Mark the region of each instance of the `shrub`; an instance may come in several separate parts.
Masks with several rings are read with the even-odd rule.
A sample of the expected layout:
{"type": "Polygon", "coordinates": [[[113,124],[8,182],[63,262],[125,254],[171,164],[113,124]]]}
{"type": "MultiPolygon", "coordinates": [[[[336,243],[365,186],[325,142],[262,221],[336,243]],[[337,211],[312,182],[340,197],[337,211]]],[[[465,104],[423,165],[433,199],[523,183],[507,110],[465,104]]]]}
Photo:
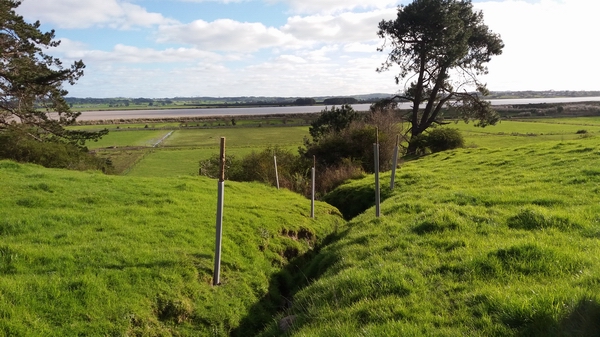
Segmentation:
{"type": "MultiPolygon", "coordinates": [[[[274,165],[274,154],[276,155],[278,168],[279,182],[280,187],[287,188],[295,191],[302,192],[307,187],[299,185],[299,181],[305,181],[299,177],[307,177],[310,170],[310,162],[302,157],[295,155],[288,150],[281,148],[277,146],[273,147],[270,146],[260,152],[254,152],[240,159],[232,155],[226,156],[225,171],[225,177],[227,180],[242,181],[257,181],[276,186],[276,179],[274,165]]],[[[219,155],[215,155],[207,160],[200,161],[200,174],[214,178],[217,178],[219,173],[220,161],[219,155]]],[[[303,182],[304,185],[310,182],[303,182]]]]}
{"type": "Polygon", "coordinates": [[[316,193],[321,196],[331,191],[349,179],[359,179],[364,177],[365,173],[360,164],[349,160],[345,160],[338,164],[338,165],[326,167],[318,172],[316,176],[316,193]]]}
{"type": "Polygon", "coordinates": [[[311,142],[305,139],[305,147],[300,153],[310,158],[315,156],[320,165],[327,167],[336,167],[345,162],[350,162],[361,165],[364,172],[374,172],[374,156],[373,145],[377,140],[377,131],[379,131],[379,157],[380,167],[389,167],[393,154],[396,136],[402,129],[398,119],[392,110],[374,110],[362,120],[356,120],[340,131],[331,130],[315,139],[311,142]]]}
{"type": "Polygon", "coordinates": [[[436,128],[431,130],[425,134],[421,134],[412,141],[417,143],[417,147],[421,153],[425,153],[427,148],[433,153],[452,149],[464,147],[465,143],[464,139],[459,130],[448,128],[436,128]]]}
{"type": "Polygon", "coordinates": [[[332,133],[337,133],[349,127],[351,123],[359,119],[360,117],[350,105],[345,104],[338,108],[334,106],[329,110],[325,108],[316,120],[312,122],[309,131],[310,135],[312,136],[314,141],[316,141],[325,135],[332,133]]]}
{"type": "MultiPolygon", "coordinates": [[[[274,167],[273,155],[276,154],[279,180],[279,186],[293,191],[308,197],[311,193],[311,173],[312,161],[300,155],[296,155],[289,151],[276,146],[267,148],[260,152],[254,152],[240,159],[232,155],[226,157],[225,168],[225,179],[236,181],[259,181],[273,186],[277,185],[274,167]]],[[[317,197],[324,195],[349,179],[363,178],[364,174],[360,163],[349,160],[345,160],[340,163],[330,166],[318,166],[315,185],[317,197]]],[[[208,159],[201,161],[199,174],[218,179],[220,162],[218,154],[208,159]]]]}
{"type": "Polygon", "coordinates": [[[14,129],[0,132],[0,159],[9,159],[19,162],[32,163],[44,166],[50,168],[61,168],[77,170],[100,170],[106,173],[112,173],[113,169],[112,162],[108,159],[100,158],[91,153],[85,148],[51,139],[43,139],[35,136],[33,130],[14,129]]]}
{"type": "MultiPolygon", "coordinates": [[[[220,154],[216,154],[208,159],[200,161],[199,166],[199,175],[203,175],[211,178],[218,179],[220,171],[220,154]]],[[[235,155],[227,155],[225,159],[225,179],[229,180],[232,174],[235,176],[237,170],[241,169],[241,161],[237,159],[235,155]]]]}

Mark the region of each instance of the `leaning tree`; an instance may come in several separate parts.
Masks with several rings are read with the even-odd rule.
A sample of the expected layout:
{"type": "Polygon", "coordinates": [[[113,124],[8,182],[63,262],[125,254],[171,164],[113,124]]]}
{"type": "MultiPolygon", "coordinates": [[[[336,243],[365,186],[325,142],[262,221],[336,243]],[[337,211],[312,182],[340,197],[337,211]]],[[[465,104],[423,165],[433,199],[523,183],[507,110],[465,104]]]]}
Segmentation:
{"type": "MultiPolygon", "coordinates": [[[[411,4],[398,8],[396,20],[380,21],[378,35],[385,41],[378,51],[391,50],[386,60],[377,71],[385,71],[397,64],[400,68],[399,74],[395,76],[396,84],[405,81],[405,89],[403,93],[381,102],[380,105],[392,104],[399,99],[412,101],[412,109],[407,117],[410,123],[409,135],[412,140],[433,125],[441,123],[441,113],[443,107],[456,109],[460,117],[466,121],[474,120],[478,126],[494,125],[499,119],[497,113],[492,109],[489,102],[480,98],[488,94],[487,86],[478,80],[477,76],[488,73],[487,64],[493,55],[500,55],[504,45],[499,35],[493,33],[483,22],[483,14],[479,11],[474,11],[470,0],[415,0],[411,4]]],[[[407,153],[415,153],[417,146],[415,142],[409,142],[407,153]]]]}
{"type": "Polygon", "coordinates": [[[98,139],[108,131],[90,132],[64,129],[74,123],[79,114],[71,111],[64,98],[68,92],[62,87],[63,83],[74,84],[83,74],[84,65],[81,60],[65,68],[59,59],[46,54],[45,50],[59,45],[60,41],[54,40],[54,31],[41,32],[39,22],[29,23],[14,11],[22,2],[14,0],[0,0],[0,133],[22,131],[18,132],[39,141],[60,141],[83,146],[86,140],[98,139]]]}

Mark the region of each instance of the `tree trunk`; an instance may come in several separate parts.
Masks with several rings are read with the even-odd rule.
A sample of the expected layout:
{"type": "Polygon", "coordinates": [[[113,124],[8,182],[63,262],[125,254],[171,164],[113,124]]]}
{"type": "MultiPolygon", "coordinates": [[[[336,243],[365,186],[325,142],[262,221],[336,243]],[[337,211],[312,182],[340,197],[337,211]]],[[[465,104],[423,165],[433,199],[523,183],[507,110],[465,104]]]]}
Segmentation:
{"type": "Polygon", "coordinates": [[[406,155],[417,155],[418,145],[415,141],[419,135],[424,131],[417,126],[419,125],[413,125],[412,128],[411,133],[411,137],[409,140],[409,142],[406,155]]]}

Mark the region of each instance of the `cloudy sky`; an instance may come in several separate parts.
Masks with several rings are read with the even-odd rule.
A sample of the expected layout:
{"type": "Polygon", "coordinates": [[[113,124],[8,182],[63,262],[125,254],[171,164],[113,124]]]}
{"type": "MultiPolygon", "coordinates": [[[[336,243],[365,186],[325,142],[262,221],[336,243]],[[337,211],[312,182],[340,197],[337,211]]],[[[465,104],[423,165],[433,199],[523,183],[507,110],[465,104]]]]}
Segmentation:
{"type": "MultiPolygon", "coordinates": [[[[41,20],[43,30],[55,29],[57,38],[62,40],[61,46],[47,52],[68,62],[81,59],[86,65],[85,76],[74,86],[66,88],[75,97],[146,97],[205,96],[287,96],[291,97],[364,94],[377,92],[394,93],[402,90],[404,84],[396,85],[393,78],[395,69],[384,73],[375,72],[387,54],[376,51],[382,43],[376,35],[378,22],[395,18],[398,5],[409,4],[408,0],[99,0],[25,0],[16,11],[30,21],[41,20]]],[[[600,31],[600,0],[473,0],[474,6],[483,11],[486,24],[504,40],[506,46],[502,55],[495,58],[489,64],[490,74],[483,79],[491,90],[600,90],[600,70],[598,38],[600,31]]]]}

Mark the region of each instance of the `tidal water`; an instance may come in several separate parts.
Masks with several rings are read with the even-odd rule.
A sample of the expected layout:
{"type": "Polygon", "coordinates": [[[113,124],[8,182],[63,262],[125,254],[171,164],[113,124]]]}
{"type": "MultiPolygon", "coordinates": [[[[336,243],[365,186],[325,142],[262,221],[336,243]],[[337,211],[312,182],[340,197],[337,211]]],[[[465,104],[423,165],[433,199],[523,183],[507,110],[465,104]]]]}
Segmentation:
{"type": "MultiPolygon", "coordinates": [[[[288,106],[284,107],[263,107],[241,108],[204,108],[182,109],[146,110],[91,111],[82,113],[78,120],[102,120],[125,119],[152,118],[166,118],[185,117],[208,116],[228,116],[251,115],[289,114],[304,113],[317,113],[323,110],[325,106],[288,106]]],[[[490,100],[493,105],[507,105],[528,104],[551,103],[568,103],[592,101],[600,101],[600,97],[567,97],[565,98],[548,98],[514,99],[502,99],[490,100]]],[[[365,111],[369,110],[370,104],[356,104],[352,107],[357,111],[365,111]]],[[[399,107],[406,108],[410,108],[412,103],[402,103],[399,107]]]]}

